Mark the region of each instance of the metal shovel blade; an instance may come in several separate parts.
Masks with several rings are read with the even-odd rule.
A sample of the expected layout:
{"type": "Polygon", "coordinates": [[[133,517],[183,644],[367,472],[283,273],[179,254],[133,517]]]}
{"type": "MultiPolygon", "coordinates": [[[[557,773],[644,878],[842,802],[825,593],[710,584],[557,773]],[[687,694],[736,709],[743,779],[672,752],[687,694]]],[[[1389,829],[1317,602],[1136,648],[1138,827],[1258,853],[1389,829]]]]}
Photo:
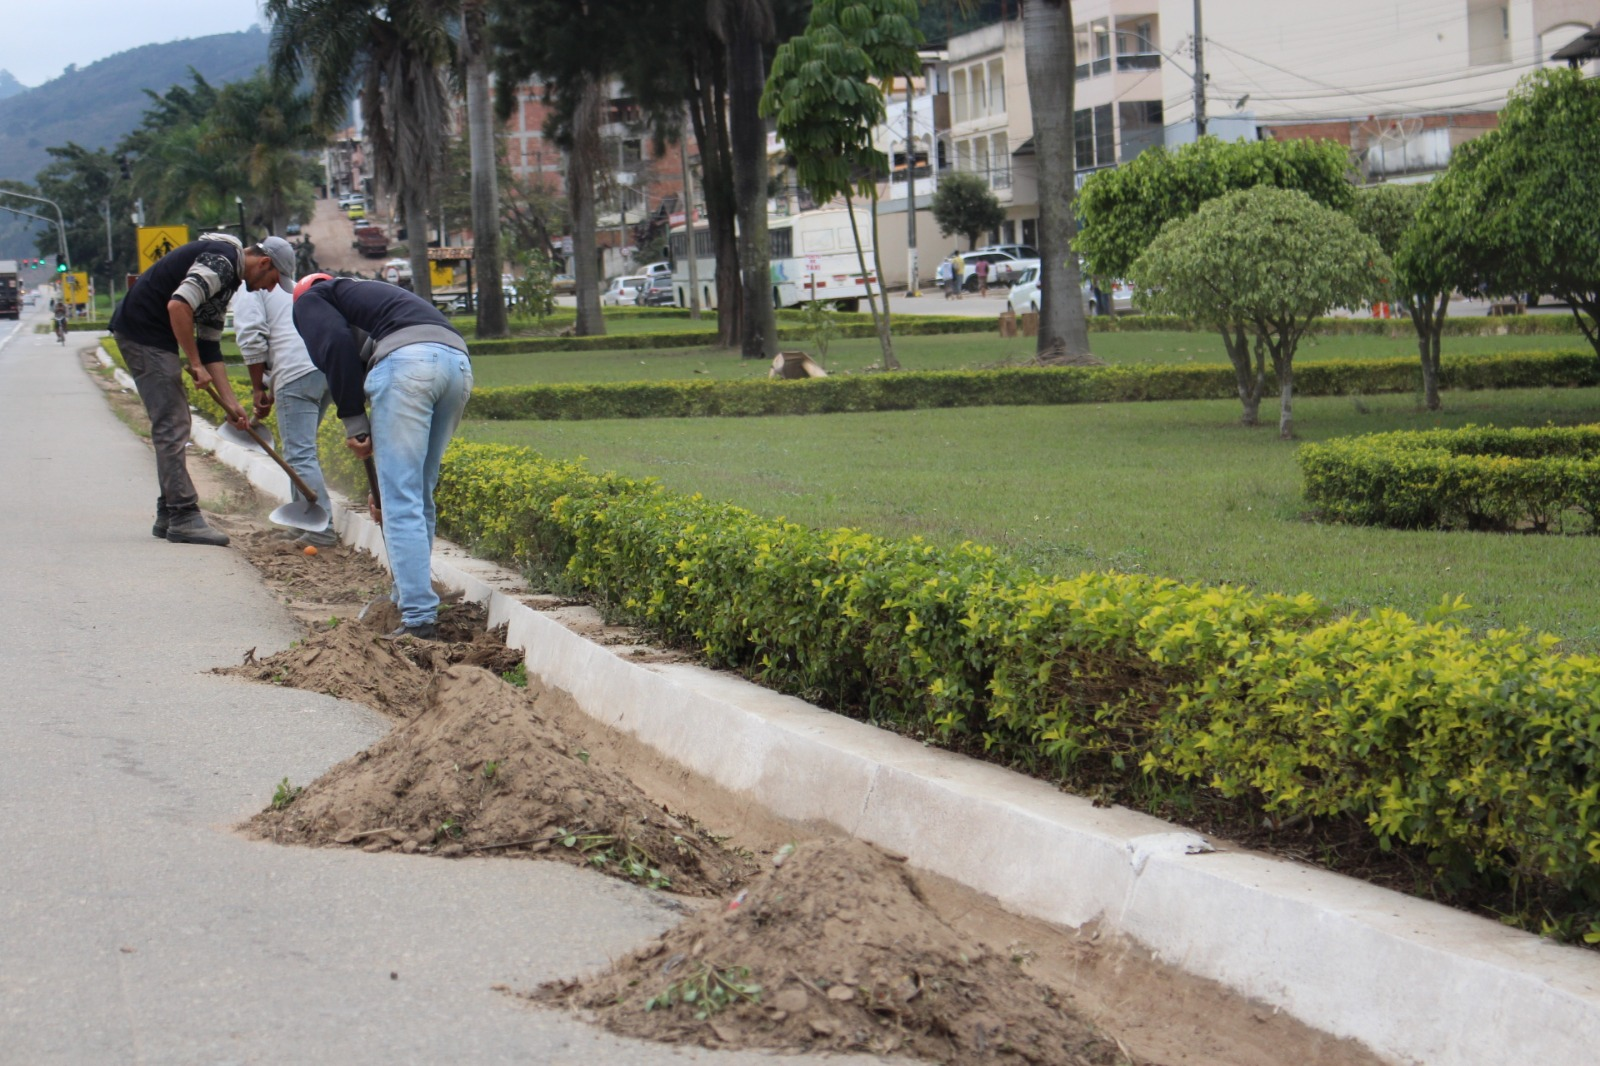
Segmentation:
{"type": "Polygon", "coordinates": [[[262,445],[247,432],[227,422],[223,422],[216,427],[219,438],[240,447],[260,452],[264,451],[262,445]]]}
{"type": "Polygon", "coordinates": [[[269,521],[281,525],[313,532],[319,532],[327,528],[330,518],[329,514],[322,506],[304,499],[296,499],[282,505],[269,514],[269,521]]]}

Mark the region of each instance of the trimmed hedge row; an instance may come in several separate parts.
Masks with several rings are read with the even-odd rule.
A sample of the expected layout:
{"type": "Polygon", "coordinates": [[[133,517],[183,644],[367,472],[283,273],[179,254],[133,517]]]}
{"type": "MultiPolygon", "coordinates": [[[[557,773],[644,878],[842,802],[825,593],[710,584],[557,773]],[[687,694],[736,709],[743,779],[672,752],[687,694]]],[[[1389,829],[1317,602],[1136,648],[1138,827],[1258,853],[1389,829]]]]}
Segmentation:
{"type": "Polygon", "coordinates": [[[1527,530],[1544,533],[1600,533],[1600,426],[1525,428],[1467,427],[1456,430],[1405,431],[1335,439],[1302,447],[1297,455],[1305,481],[1305,497],[1322,517],[1335,521],[1409,529],[1527,530]]]}
{"type": "MultiPolygon", "coordinates": [[[[1045,405],[1166,400],[1227,399],[1237,395],[1232,367],[1221,364],[1136,364],[1095,367],[1023,368],[976,371],[909,371],[796,380],[714,380],[505,386],[475,390],[466,417],[493,420],[577,420],[607,418],[728,417],[858,412],[1004,405],[1045,405]]],[[[1582,351],[1533,351],[1479,356],[1453,356],[1442,359],[1439,386],[1448,389],[1475,389],[1592,386],[1600,384],[1600,360],[1582,351]]],[[[1415,392],[1421,389],[1420,367],[1416,359],[1315,361],[1296,368],[1296,392],[1302,396],[1415,392]]]]}
{"type": "Polygon", "coordinates": [[[618,615],[700,648],[714,664],[743,670],[767,685],[966,750],[981,747],[1003,762],[1033,766],[1077,782],[1133,785],[1152,774],[1177,791],[1211,788],[1286,818],[1348,816],[1363,820],[1381,843],[1422,846],[1451,874],[1445,883],[1464,893],[1511,887],[1526,909],[1516,917],[1531,928],[1600,938],[1600,659],[1555,654],[1523,631],[1477,637],[1444,617],[1420,622],[1394,611],[1337,619],[1309,595],[1292,598],[1110,572],[1051,578],[971,544],[949,550],[847,530],[819,531],[534,455],[522,449],[456,443],[447,457],[438,497],[441,530],[485,554],[528,568],[560,570],[618,615]]]}

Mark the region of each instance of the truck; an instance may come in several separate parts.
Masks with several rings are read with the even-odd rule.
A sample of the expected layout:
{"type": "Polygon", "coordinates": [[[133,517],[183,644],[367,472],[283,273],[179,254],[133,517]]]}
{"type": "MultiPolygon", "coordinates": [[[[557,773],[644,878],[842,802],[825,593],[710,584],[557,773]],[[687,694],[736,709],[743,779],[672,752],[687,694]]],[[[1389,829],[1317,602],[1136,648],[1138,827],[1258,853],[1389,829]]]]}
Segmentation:
{"type": "Polygon", "coordinates": [[[19,319],[21,307],[21,290],[18,261],[11,259],[0,260],[0,318],[19,319]]]}
{"type": "Polygon", "coordinates": [[[384,258],[389,252],[389,241],[381,226],[357,226],[353,232],[355,239],[352,244],[364,258],[384,258]]]}

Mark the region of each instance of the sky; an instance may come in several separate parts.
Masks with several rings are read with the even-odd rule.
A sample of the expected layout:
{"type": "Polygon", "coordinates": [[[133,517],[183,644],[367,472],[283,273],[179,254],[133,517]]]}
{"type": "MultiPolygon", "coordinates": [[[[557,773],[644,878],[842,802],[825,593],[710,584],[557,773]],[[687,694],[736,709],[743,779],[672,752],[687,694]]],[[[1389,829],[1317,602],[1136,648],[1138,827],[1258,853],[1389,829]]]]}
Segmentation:
{"type": "Polygon", "coordinates": [[[244,30],[261,21],[259,0],[72,0],[66,3],[40,3],[21,0],[0,0],[4,24],[0,31],[0,70],[6,70],[30,89],[59,76],[70,63],[82,67],[116,53],[143,45],[244,30]]]}

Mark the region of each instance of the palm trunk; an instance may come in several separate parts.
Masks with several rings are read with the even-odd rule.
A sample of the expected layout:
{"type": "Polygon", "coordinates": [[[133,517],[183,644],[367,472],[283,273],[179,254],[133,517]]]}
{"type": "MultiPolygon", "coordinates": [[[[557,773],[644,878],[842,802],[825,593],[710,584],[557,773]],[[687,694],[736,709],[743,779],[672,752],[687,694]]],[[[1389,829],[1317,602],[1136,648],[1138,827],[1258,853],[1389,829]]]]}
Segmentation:
{"type": "Polygon", "coordinates": [[[600,285],[596,231],[596,209],[594,181],[599,152],[600,88],[594,80],[586,79],[578,89],[579,96],[573,118],[573,144],[568,156],[567,191],[572,218],[574,267],[577,303],[576,336],[597,336],[606,333],[600,306],[600,285]]]}
{"type": "Polygon", "coordinates": [[[1071,241],[1075,231],[1075,149],[1072,125],[1075,102],[1075,46],[1071,0],[1024,0],[1024,27],[1026,79],[1032,110],[1038,172],[1040,273],[1040,316],[1036,350],[1040,361],[1089,355],[1090,347],[1081,297],[1081,274],[1071,241]]]}
{"type": "Polygon", "coordinates": [[[741,355],[746,358],[773,359],[777,349],[770,266],[770,248],[767,223],[766,130],[757,110],[765,81],[763,48],[746,15],[739,17],[728,44],[729,66],[729,124],[734,188],[739,220],[738,249],[742,282],[741,355]]]}
{"type": "Polygon", "coordinates": [[[407,230],[408,257],[412,271],[412,290],[428,302],[432,303],[432,290],[427,235],[428,220],[423,191],[407,186],[401,194],[402,208],[407,230]]]}
{"type": "Polygon", "coordinates": [[[495,338],[508,336],[507,316],[500,279],[502,268],[500,244],[500,218],[493,119],[484,28],[485,13],[481,0],[463,2],[462,50],[465,57],[469,144],[472,175],[472,226],[474,238],[474,266],[478,283],[476,333],[479,338],[495,338]]]}

